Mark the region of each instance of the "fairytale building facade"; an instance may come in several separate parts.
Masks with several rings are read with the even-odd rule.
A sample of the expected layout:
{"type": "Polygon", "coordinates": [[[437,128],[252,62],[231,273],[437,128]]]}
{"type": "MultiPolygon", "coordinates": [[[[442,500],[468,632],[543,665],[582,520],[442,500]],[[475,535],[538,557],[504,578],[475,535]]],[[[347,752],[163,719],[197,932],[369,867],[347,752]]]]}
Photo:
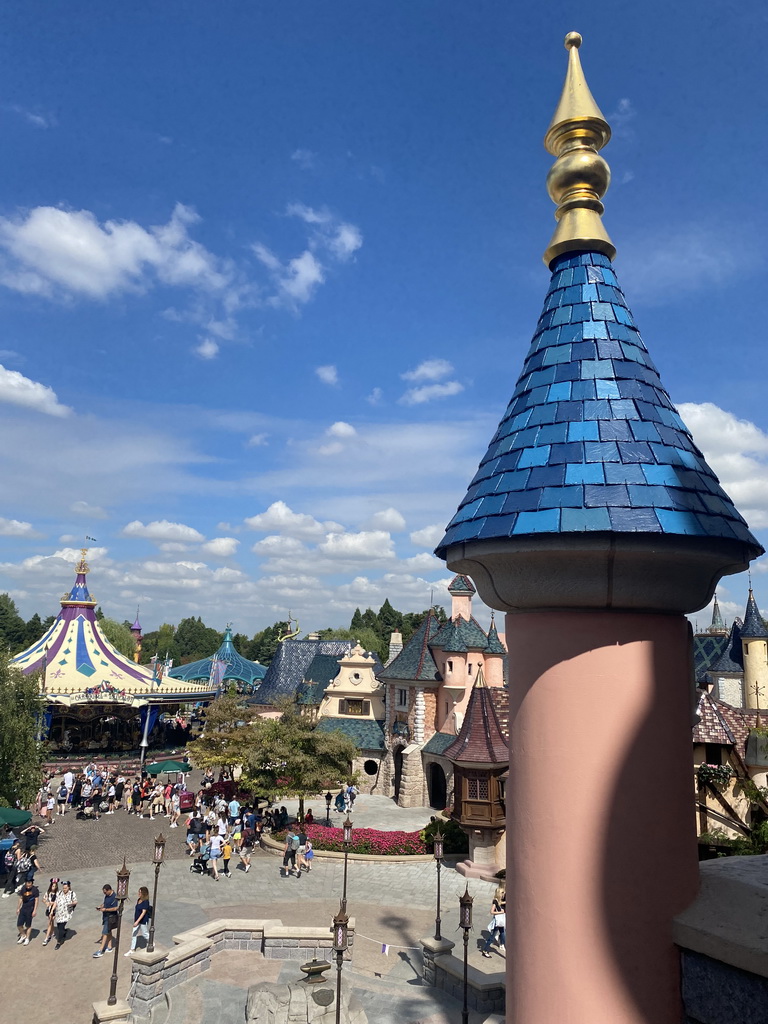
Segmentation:
{"type": "Polygon", "coordinates": [[[442,625],[431,611],[420,628],[378,675],[386,687],[384,735],[387,753],[382,768],[382,793],[392,795],[400,806],[431,806],[442,808],[452,803],[454,765],[443,753],[460,732],[474,682],[480,673],[501,706],[507,700],[504,686],[506,651],[493,620],[487,634],[472,615],[471,604],[476,589],[466,575],[456,575],[448,588],[452,601],[450,620],[442,625]]]}

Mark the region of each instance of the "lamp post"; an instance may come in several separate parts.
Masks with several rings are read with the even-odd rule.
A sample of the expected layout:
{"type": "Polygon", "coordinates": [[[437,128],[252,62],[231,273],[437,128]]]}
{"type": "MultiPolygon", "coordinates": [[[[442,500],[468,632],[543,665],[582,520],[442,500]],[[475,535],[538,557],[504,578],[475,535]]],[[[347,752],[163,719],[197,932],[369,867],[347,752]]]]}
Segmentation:
{"type": "Polygon", "coordinates": [[[330,827],[330,810],[333,797],[330,791],[325,794],[326,812],[326,827],[330,827]]]}
{"type": "Polygon", "coordinates": [[[158,881],[160,868],[163,862],[165,844],[166,840],[161,833],[155,839],[153,862],[155,866],[155,875],[152,906],[149,935],[147,950],[150,953],[154,951],[154,939],[156,915],[158,881]]]}
{"type": "Polygon", "coordinates": [[[348,856],[349,850],[352,840],[352,833],[353,823],[348,814],[346,819],[343,823],[344,866],[343,885],[343,892],[341,904],[341,910],[346,914],[347,904],[347,884],[348,856]]]}
{"type": "Polygon", "coordinates": [[[463,966],[463,995],[462,1024],[468,1024],[469,1019],[467,1002],[468,990],[468,948],[469,932],[472,927],[472,913],[473,897],[468,893],[468,883],[465,888],[465,893],[459,897],[460,909],[460,926],[463,930],[464,957],[463,966]]]}
{"type": "Polygon", "coordinates": [[[434,940],[441,940],[441,897],[440,892],[441,870],[441,864],[443,857],[443,845],[444,837],[438,828],[433,837],[433,853],[436,865],[437,883],[437,896],[436,909],[435,932],[434,940]]]}
{"type": "Polygon", "coordinates": [[[341,985],[343,957],[348,944],[348,923],[349,919],[344,906],[341,906],[339,911],[333,920],[333,948],[336,955],[337,969],[336,1004],[336,1024],[341,1024],[341,985]]]}
{"type": "Polygon", "coordinates": [[[117,871],[117,882],[116,895],[119,902],[118,917],[118,923],[113,958],[113,968],[110,981],[110,989],[109,996],[107,1001],[108,1005],[115,1005],[117,1001],[116,993],[118,977],[119,952],[122,918],[125,899],[127,898],[130,873],[124,858],[123,866],[117,871]]]}

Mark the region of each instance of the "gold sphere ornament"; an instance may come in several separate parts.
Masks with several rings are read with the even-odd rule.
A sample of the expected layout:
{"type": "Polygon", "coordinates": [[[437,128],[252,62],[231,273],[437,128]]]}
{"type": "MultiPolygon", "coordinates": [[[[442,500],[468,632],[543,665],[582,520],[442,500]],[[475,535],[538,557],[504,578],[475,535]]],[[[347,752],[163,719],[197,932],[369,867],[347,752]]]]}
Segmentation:
{"type": "Polygon", "coordinates": [[[582,37],[578,32],[572,31],[565,36],[564,45],[568,50],[574,47],[578,49],[581,45],[582,41],[582,37]]]}

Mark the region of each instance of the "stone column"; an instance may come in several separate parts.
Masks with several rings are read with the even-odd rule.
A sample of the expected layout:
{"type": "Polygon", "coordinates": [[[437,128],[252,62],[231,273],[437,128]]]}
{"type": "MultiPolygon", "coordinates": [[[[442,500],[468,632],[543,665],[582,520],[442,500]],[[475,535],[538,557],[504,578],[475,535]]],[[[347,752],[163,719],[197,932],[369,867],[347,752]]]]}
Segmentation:
{"type": "Polygon", "coordinates": [[[413,739],[415,743],[422,744],[424,740],[425,714],[426,710],[425,702],[424,687],[415,687],[414,712],[414,732],[413,739]]]}

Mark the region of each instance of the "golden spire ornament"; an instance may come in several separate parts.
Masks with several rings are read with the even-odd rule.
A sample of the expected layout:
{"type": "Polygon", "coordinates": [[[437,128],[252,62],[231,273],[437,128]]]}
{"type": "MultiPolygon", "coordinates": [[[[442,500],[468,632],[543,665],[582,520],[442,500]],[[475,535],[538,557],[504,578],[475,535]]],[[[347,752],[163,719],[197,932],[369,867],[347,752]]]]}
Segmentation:
{"type": "Polygon", "coordinates": [[[545,148],[557,158],[547,177],[547,189],[552,201],[558,205],[555,214],[558,224],[543,258],[548,266],[555,257],[567,252],[598,251],[613,259],[616,251],[602,223],[601,216],[605,209],[601,201],[610,183],[610,169],[598,151],[606,145],[611,135],[610,127],[596,103],[585,80],[578,53],[582,38],[577,32],[569,32],[565,38],[565,48],[569,51],[568,68],[561,98],[544,139],[545,148]]]}

